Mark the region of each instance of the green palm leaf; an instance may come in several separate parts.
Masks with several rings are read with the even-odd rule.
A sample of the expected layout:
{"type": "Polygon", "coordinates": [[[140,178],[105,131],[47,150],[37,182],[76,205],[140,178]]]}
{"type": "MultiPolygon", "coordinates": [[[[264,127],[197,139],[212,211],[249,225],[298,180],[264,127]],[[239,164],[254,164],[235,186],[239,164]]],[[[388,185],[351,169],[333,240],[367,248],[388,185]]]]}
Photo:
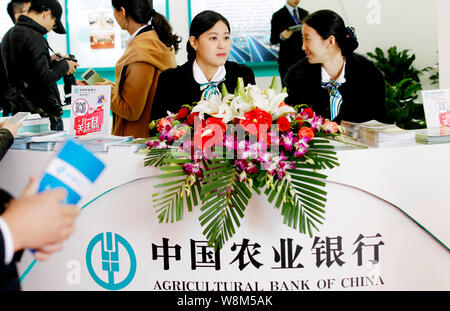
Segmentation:
{"type": "Polygon", "coordinates": [[[204,172],[204,177],[201,192],[201,196],[203,203],[199,220],[204,229],[203,233],[208,240],[209,244],[217,249],[221,249],[225,243],[235,234],[236,228],[240,226],[240,221],[244,216],[245,209],[252,195],[251,191],[246,184],[239,182],[237,171],[230,161],[222,160],[219,162],[214,160],[214,168],[204,172]]]}
{"type": "Polygon", "coordinates": [[[322,224],[325,217],[325,206],[327,193],[325,189],[327,176],[318,172],[319,170],[327,168],[332,168],[339,165],[334,149],[327,139],[319,138],[315,138],[309,142],[310,147],[304,158],[298,158],[292,157],[288,160],[294,162],[296,169],[288,171],[290,178],[284,178],[278,181],[270,188],[266,189],[265,194],[268,195],[268,201],[272,204],[275,200],[275,207],[281,209],[281,213],[285,224],[303,234],[308,233],[312,238],[314,230],[319,231],[318,226],[322,224]]]}
{"type": "Polygon", "coordinates": [[[156,177],[166,180],[162,183],[155,185],[155,189],[162,189],[153,195],[153,202],[160,223],[167,222],[182,221],[184,214],[184,207],[187,206],[188,212],[192,212],[194,207],[199,204],[198,195],[200,192],[200,188],[193,175],[189,175],[183,171],[183,167],[179,164],[192,162],[188,159],[178,158],[174,159],[172,153],[159,153],[153,153],[150,161],[154,163],[162,163],[160,168],[164,173],[156,177]]]}
{"type": "Polygon", "coordinates": [[[169,158],[171,155],[171,149],[160,149],[154,148],[149,150],[145,159],[144,165],[147,166],[153,166],[157,167],[162,165],[163,164],[163,160],[169,158]]]}

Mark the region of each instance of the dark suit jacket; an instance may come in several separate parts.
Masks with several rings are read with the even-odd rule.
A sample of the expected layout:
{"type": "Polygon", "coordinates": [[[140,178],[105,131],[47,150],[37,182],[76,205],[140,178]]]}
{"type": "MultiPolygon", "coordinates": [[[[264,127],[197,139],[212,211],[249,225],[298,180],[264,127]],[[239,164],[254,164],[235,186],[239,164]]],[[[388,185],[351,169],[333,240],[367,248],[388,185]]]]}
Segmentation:
{"type": "MultiPolygon", "coordinates": [[[[199,85],[195,80],[193,74],[193,62],[189,61],[184,64],[175,68],[168,69],[161,73],[158,80],[158,84],[152,108],[151,119],[154,120],[167,116],[167,111],[177,113],[184,104],[191,105],[201,99],[202,92],[199,85]]],[[[237,78],[242,77],[245,84],[256,84],[253,71],[248,66],[229,61],[225,62],[226,77],[224,83],[229,93],[233,93],[237,85],[237,78]]],[[[220,91],[222,83],[218,85],[220,91]]]]}
{"type": "Polygon", "coordinates": [[[0,45],[0,108],[3,108],[3,115],[5,116],[10,112],[9,105],[8,105],[4,96],[5,93],[9,87],[9,82],[7,76],[7,74],[4,63],[1,53],[1,42],[0,45]]]}
{"type": "MultiPolygon", "coordinates": [[[[5,253],[4,244],[4,240],[2,232],[0,230],[0,291],[7,290],[9,291],[14,290],[20,290],[20,284],[18,278],[15,262],[16,260],[20,259],[22,252],[17,253],[14,260],[8,265],[4,264],[5,253]]],[[[6,153],[13,142],[13,137],[9,130],[5,129],[0,129],[0,161],[6,153]]],[[[8,193],[0,189],[0,215],[4,213],[5,208],[5,204],[12,199],[12,196],[8,193]]]]}
{"type": "MultiPolygon", "coordinates": [[[[386,122],[385,93],[385,84],[383,76],[373,63],[363,56],[354,53],[346,58],[347,60],[345,71],[346,82],[340,86],[339,90],[342,95],[343,99],[340,112],[334,121],[339,122],[343,120],[355,122],[363,122],[375,119],[381,122],[386,122]]],[[[321,83],[321,64],[310,64],[306,58],[305,60],[301,61],[291,68],[287,75],[286,82],[289,95],[286,100],[286,103],[292,106],[303,104],[313,108],[316,113],[326,118],[330,119],[331,115],[330,110],[330,104],[328,90],[322,88],[321,83]]]]}
{"type": "MultiPolygon", "coordinates": [[[[0,291],[16,291],[20,290],[20,285],[16,268],[15,261],[20,258],[22,252],[17,253],[13,261],[8,265],[4,265],[5,252],[4,245],[4,241],[2,232],[0,230],[0,291]]],[[[4,191],[0,189],[0,215],[4,212],[5,204],[12,199],[11,195],[4,191]]]]}
{"type": "Polygon", "coordinates": [[[14,139],[12,134],[11,133],[8,129],[0,129],[0,160],[2,160],[5,154],[6,154],[10,147],[13,143],[14,139]]]}
{"type": "MultiPolygon", "coordinates": [[[[288,40],[281,40],[280,35],[283,31],[296,24],[287,7],[283,6],[284,7],[273,14],[271,22],[271,36],[270,40],[272,44],[280,44],[279,58],[278,61],[280,69],[280,73],[287,71],[289,67],[305,57],[305,54],[302,49],[302,32],[295,32],[288,40]]],[[[309,14],[306,10],[297,7],[299,15],[300,22],[309,14]]]]}

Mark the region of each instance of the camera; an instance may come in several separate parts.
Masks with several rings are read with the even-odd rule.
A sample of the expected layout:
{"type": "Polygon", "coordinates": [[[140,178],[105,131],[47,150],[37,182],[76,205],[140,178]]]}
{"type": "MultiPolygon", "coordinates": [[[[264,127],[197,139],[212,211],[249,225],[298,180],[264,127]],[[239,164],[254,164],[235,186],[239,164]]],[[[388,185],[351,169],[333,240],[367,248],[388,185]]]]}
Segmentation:
{"type": "MultiPolygon", "coordinates": [[[[65,103],[64,105],[71,105],[71,101],[72,85],[76,85],[76,79],[73,73],[68,75],[65,75],[63,78],[64,83],[65,101],[64,99],[65,103]]],[[[78,62],[75,56],[69,53],[68,57],[61,58],[60,61],[63,60],[70,60],[74,62],[78,62]]]]}

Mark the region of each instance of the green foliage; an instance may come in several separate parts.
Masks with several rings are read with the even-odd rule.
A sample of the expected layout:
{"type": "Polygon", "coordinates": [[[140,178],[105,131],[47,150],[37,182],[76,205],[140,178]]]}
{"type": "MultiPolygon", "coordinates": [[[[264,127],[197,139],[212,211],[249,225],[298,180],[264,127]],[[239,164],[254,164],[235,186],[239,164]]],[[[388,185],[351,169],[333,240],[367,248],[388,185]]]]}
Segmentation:
{"type": "Polygon", "coordinates": [[[393,85],[386,82],[386,105],[388,108],[387,115],[389,123],[395,123],[400,127],[406,129],[418,129],[426,127],[423,105],[415,102],[418,97],[418,93],[422,88],[421,84],[408,77],[393,85]]]}
{"type": "Polygon", "coordinates": [[[389,48],[387,55],[379,48],[375,48],[375,53],[367,53],[368,57],[372,59],[377,67],[384,75],[386,87],[386,100],[385,104],[388,112],[388,118],[385,122],[394,123],[398,126],[405,129],[417,129],[425,127],[425,118],[422,104],[416,102],[418,97],[418,93],[422,88],[419,76],[430,69],[419,70],[413,66],[416,57],[414,54],[410,55],[408,50],[398,51],[396,46],[389,48]]]}
{"type": "Polygon", "coordinates": [[[209,165],[209,170],[204,171],[204,176],[201,195],[202,202],[201,213],[199,220],[204,229],[203,233],[209,241],[209,245],[214,246],[215,249],[221,249],[226,242],[235,234],[236,230],[240,225],[240,221],[244,216],[244,212],[248,203],[252,196],[252,192],[245,183],[239,182],[237,171],[230,160],[218,160],[209,165]]]}
{"type": "Polygon", "coordinates": [[[427,67],[422,70],[425,72],[431,72],[429,79],[430,79],[431,83],[431,85],[434,85],[439,86],[439,74],[438,65],[433,66],[435,67],[427,67]]]}
{"type": "Polygon", "coordinates": [[[267,195],[268,201],[273,204],[281,213],[285,224],[303,234],[307,234],[312,237],[315,230],[319,231],[318,226],[323,223],[325,213],[326,193],[325,189],[327,176],[317,172],[322,169],[331,168],[339,165],[334,149],[327,139],[318,137],[310,141],[308,153],[302,158],[291,157],[287,160],[295,163],[296,170],[288,170],[288,175],[280,180],[274,180],[265,170],[260,170],[256,175],[248,176],[247,181],[239,181],[239,172],[235,165],[235,159],[212,159],[203,161],[201,180],[184,172],[182,164],[191,163],[187,153],[174,153],[174,149],[150,149],[147,155],[145,165],[160,167],[162,174],[158,176],[164,181],[154,187],[158,190],[153,196],[154,207],[160,222],[170,223],[183,220],[186,206],[189,213],[199,204],[201,213],[199,220],[210,246],[221,249],[228,240],[234,235],[241,224],[247,206],[254,193],[267,195]]]}
{"type": "Polygon", "coordinates": [[[145,165],[150,165],[159,166],[164,173],[158,177],[165,181],[155,186],[156,189],[164,189],[153,195],[154,206],[160,223],[165,222],[171,222],[183,220],[184,210],[184,206],[187,206],[189,212],[192,212],[194,206],[198,204],[197,194],[201,189],[193,185],[195,180],[192,180],[183,170],[181,164],[191,162],[187,159],[174,158],[169,149],[152,149],[149,152],[145,165]],[[160,151],[165,150],[165,152],[160,151]]]}
{"type": "Polygon", "coordinates": [[[385,80],[391,84],[395,84],[405,79],[409,78],[417,82],[420,82],[419,76],[421,73],[421,71],[415,68],[413,64],[416,58],[415,54],[409,55],[409,50],[404,50],[400,52],[397,51],[397,47],[394,46],[389,49],[386,55],[380,48],[376,48],[375,53],[367,53],[368,57],[373,59],[378,69],[384,74],[385,80]]]}

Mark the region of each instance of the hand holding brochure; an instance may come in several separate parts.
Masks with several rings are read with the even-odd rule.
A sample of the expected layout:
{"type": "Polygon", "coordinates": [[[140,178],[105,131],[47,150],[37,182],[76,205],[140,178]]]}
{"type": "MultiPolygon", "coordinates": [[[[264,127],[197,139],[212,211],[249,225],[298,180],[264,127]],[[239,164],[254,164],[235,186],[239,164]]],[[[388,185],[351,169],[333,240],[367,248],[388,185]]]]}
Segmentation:
{"type": "Polygon", "coordinates": [[[49,164],[40,183],[38,192],[42,192],[51,189],[62,187],[67,190],[68,195],[65,203],[72,204],[77,204],[91,189],[94,183],[105,168],[105,164],[101,161],[93,154],[81,145],[71,140],[68,140],[57,155],[49,164]]]}

